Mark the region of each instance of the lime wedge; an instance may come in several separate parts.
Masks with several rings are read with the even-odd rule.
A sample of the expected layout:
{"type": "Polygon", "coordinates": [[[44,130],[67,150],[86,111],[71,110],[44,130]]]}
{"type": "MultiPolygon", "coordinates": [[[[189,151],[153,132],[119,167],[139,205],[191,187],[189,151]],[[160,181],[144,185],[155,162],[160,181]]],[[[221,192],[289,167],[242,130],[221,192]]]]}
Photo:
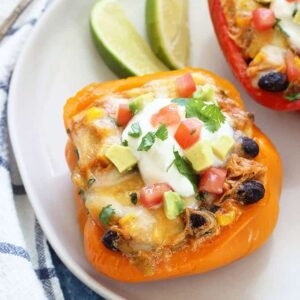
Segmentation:
{"type": "Polygon", "coordinates": [[[164,63],[172,69],[179,69],[187,66],[189,57],[189,51],[190,41],[188,23],[188,0],[147,0],[146,5],[146,24],[148,37],[153,51],[164,63]]]}
{"type": "Polygon", "coordinates": [[[119,5],[117,1],[113,0],[101,0],[96,2],[92,8],[90,16],[90,24],[91,32],[97,48],[104,61],[110,68],[110,69],[120,77],[125,77],[135,75],[142,75],[155,72],[167,70],[167,69],[156,57],[150,48],[143,39],[137,32],[126,16],[125,13],[119,5]]]}

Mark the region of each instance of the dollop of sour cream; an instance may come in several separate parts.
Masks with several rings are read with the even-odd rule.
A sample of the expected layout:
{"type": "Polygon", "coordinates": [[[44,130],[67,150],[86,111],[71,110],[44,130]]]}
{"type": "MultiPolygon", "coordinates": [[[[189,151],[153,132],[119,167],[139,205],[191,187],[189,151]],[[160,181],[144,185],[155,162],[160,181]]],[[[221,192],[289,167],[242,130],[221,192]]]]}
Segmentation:
{"type": "MultiPolygon", "coordinates": [[[[168,138],[163,141],[157,138],[151,148],[147,151],[138,151],[137,149],[142,141],[142,137],[149,132],[154,132],[158,129],[152,126],[151,121],[151,117],[161,109],[171,103],[172,99],[166,98],[158,98],[149,104],[140,112],[133,117],[124,130],[122,134],[122,141],[127,140],[130,148],[138,161],[138,165],[140,173],[146,185],[158,183],[168,183],[177,193],[183,197],[189,197],[195,194],[194,188],[189,180],[177,170],[176,166],[172,164],[174,160],[174,150],[179,152],[183,157],[183,151],[174,138],[174,134],[178,126],[178,123],[174,126],[168,126],[168,138]],[[143,134],[138,138],[134,138],[129,135],[132,124],[138,122],[143,134]]],[[[212,142],[221,136],[227,136],[234,137],[234,131],[232,127],[230,118],[226,115],[226,120],[219,129],[219,130],[213,133],[207,130],[203,124],[200,140],[205,140],[212,142]]],[[[182,120],[185,119],[185,107],[178,105],[178,111],[182,120]]],[[[223,166],[225,162],[220,160],[215,156],[213,166],[218,167],[223,166]]]]}
{"type": "Polygon", "coordinates": [[[300,2],[296,1],[292,2],[288,2],[287,0],[273,0],[270,7],[273,11],[276,17],[276,18],[280,19],[280,25],[284,31],[285,31],[288,36],[288,40],[290,44],[290,46],[296,50],[300,50],[300,25],[295,23],[293,20],[293,16],[295,11],[300,9],[300,2]]]}

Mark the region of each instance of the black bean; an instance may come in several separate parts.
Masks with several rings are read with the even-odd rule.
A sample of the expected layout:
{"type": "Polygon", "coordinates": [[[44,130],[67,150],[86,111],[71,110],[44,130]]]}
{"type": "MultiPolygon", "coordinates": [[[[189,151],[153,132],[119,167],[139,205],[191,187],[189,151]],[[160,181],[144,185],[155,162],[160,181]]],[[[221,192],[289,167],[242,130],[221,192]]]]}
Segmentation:
{"type": "Polygon", "coordinates": [[[105,247],[110,250],[115,252],[118,251],[117,245],[119,238],[119,234],[117,232],[110,230],[106,232],[102,238],[102,241],[105,247]]]}
{"type": "Polygon", "coordinates": [[[288,80],[287,75],[279,72],[271,72],[264,75],[260,78],[258,82],[258,86],[262,89],[266,91],[273,92],[281,92],[287,89],[289,83],[288,80]]]}
{"type": "Polygon", "coordinates": [[[237,192],[237,196],[240,201],[244,204],[246,204],[246,205],[255,203],[262,199],[264,197],[265,191],[264,185],[260,182],[256,180],[250,180],[241,184],[237,192]]]}
{"type": "Polygon", "coordinates": [[[191,214],[190,217],[190,223],[192,228],[197,228],[202,226],[206,223],[206,219],[201,215],[197,214],[191,214]]]}
{"type": "Polygon", "coordinates": [[[241,143],[242,150],[245,155],[246,156],[251,158],[255,158],[259,153],[259,145],[252,139],[247,137],[243,137],[241,143]]]}

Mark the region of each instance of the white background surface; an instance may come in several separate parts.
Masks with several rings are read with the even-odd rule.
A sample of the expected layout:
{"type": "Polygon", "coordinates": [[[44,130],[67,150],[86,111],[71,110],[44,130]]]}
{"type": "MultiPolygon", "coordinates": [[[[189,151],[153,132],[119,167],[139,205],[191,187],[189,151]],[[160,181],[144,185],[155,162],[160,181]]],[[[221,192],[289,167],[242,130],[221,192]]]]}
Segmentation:
{"type": "MultiPolygon", "coordinates": [[[[299,277],[300,271],[300,134],[300,113],[291,114],[274,112],[257,105],[246,95],[241,87],[233,77],[216,41],[211,25],[206,0],[190,0],[190,21],[192,41],[191,66],[209,69],[232,81],[242,94],[248,110],[256,114],[256,123],[274,142],[283,158],[284,173],[283,192],[280,206],[281,210],[278,225],[271,239],[260,249],[252,255],[223,268],[201,275],[151,283],[135,284],[125,284],[108,279],[94,271],[85,258],[82,247],[82,240],[76,220],[75,211],[72,198],[72,186],[64,155],[66,137],[62,117],[63,106],[67,98],[90,82],[104,81],[115,78],[99,57],[90,38],[88,24],[88,14],[93,0],[61,0],[55,2],[38,25],[20,60],[13,77],[9,101],[9,127],[14,149],[26,188],[40,222],[50,242],[60,257],[77,276],[97,292],[109,297],[121,297],[133,299],[215,299],[300,299],[299,277]]],[[[122,3],[139,32],[144,35],[144,0],[121,0],[122,3]]]]}

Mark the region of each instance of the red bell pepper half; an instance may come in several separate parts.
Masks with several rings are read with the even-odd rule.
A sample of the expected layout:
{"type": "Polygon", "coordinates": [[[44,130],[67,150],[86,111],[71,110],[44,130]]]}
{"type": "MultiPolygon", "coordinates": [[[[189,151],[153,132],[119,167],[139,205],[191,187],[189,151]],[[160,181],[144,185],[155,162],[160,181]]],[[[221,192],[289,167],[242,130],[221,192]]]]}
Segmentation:
{"type": "Polygon", "coordinates": [[[246,73],[247,68],[247,64],[242,55],[242,51],[230,37],[228,25],[220,0],[208,0],[211,17],[220,46],[234,74],[244,87],[249,94],[259,103],[271,109],[282,111],[291,111],[300,110],[300,100],[290,101],[284,98],[284,92],[278,92],[274,93],[265,91],[261,89],[254,87],[246,73]]]}

